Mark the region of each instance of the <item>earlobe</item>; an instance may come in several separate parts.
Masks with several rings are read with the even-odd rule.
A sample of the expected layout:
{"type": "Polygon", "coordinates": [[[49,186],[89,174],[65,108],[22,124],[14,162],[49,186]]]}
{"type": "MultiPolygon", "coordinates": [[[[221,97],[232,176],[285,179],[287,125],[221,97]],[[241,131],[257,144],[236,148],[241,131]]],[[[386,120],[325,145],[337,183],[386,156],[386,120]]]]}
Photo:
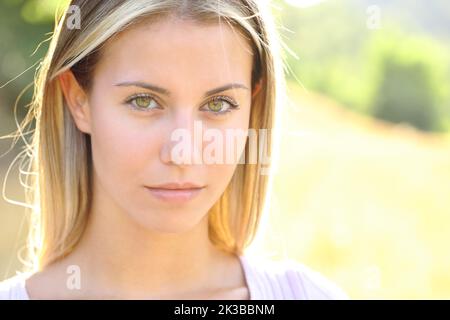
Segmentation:
{"type": "Polygon", "coordinates": [[[259,80],[255,85],[252,91],[252,98],[253,98],[261,91],[262,85],[262,80],[259,80]]]}
{"type": "Polygon", "coordinates": [[[68,70],[59,75],[58,78],[59,83],[64,99],[69,110],[73,118],[78,129],[83,132],[89,134],[90,132],[90,121],[89,110],[87,102],[87,97],[85,91],[81,88],[72,71],[68,70]]]}

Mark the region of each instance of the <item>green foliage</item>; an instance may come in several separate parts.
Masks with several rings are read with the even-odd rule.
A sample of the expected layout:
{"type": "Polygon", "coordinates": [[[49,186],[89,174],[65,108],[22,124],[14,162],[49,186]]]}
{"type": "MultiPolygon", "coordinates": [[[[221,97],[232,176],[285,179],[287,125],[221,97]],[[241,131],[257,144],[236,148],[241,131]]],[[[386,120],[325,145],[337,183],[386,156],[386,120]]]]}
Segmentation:
{"type": "Polygon", "coordinates": [[[348,0],[344,2],[329,0],[318,6],[304,9],[287,6],[283,7],[282,21],[284,28],[290,31],[283,31],[283,38],[287,45],[300,59],[288,55],[287,61],[294,74],[289,74],[290,80],[298,80],[306,89],[320,92],[334,99],[352,110],[396,122],[407,122],[423,130],[450,130],[450,80],[449,45],[431,34],[408,30],[401,22],[394,22],[387,12],[386,5],[383,9],[383,19],[380,29],[368,29],[367,24],[366,6],[356,1],[348,0]]]}
{"type": "Polygon", "coordinates": [[[422,130],[431,131],[441,131],[445,129],[445,122],[449,115],[448,108],[449,89],[448,84],[449,80],[448,73],[450,67],[447,48],[427,37],[415,36],[408,36],[392,28],[379,34],[371,40],[369,54],[369,60],[372,64],[372,79],[373,87],[371,113],[379,118],[397,123],[402,122],[408,123],[422,130]]]}
{"type": "Polygon", "coordinates": [[[435,99],[434,100],[433,89],[430,83],[430,76],[425,64],[406,64],[400,63],[392,59],[386,58],[383,70],[383,78],[374,102],[374,115],[379,118],[393,122],[406,122],[422,130],[432,130],[436,128],[437,122],[435,99]]]}
{"type": "Polygon", "coordinates": [[[282,19],[283,25],[292,32],[284,32],[284,39],[288,46],[298,55],[299,59],[289,57],[288,62],[294,73],[290,78],[296,77],[308,90],[319,91],[339,101],[347,107],[364,112],[367,104],[367,98],[369,91],[365,79],[365,66],[363,62],[362,49],[370,36],[370,31],[366,28],[365,11],[357,8],[349,9],[349,5],[338,1],[327,1],[318,6],[302,9],[288,6],[284,6],[282,19]]]}
{"type": "Polygon", "coordinates": [[[64,8],[69,1],[67,0],[27,0],[23,6],[22,5],[21,14],[23,18],[27,23],[34,24],[46,24],[54,21],[55,13],[62,8],[64,8]]]}
{"type": "MultiPolygon", "coordinates": [[[[44,42],[39,50],[35,52],[37,46],[48,37],[48,33],[52,31],[54,18],[54,14],[45,14],[40,10],[49,10],[62,2],[55,0],[40,0],[40,5],[33,6],[36,1],[32,0],[0,0],[0,86],[4,86],[0,89],[0,127],[3,129],[1,134],[4,134],[13,129],[13,108],[16,100],[22,90],[33,81],[34,72],[38,62],[44,54],[47,48],[48,42],[44,42]],[[23,14],[28,11],[30,16],[36,14],[36,18],[33,22],[28,19],[23,14]]],[[[24,115],[26,111],[25,105],[31,100],[32,88],[30,88],[19,102],[18,111],[18,118],[21,119],[24,115]]]]}

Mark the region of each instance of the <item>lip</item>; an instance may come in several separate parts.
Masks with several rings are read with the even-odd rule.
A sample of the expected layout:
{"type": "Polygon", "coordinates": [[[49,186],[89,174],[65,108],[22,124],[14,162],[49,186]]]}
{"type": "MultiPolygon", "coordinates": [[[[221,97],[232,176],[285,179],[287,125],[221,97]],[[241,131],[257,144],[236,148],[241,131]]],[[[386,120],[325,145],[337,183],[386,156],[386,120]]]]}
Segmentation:
{"type": "Polygon", "coordinates": [[[158,199],[166,202],[177,203],[184,203],[189,201],[195,198],[205,187],[201,185],[189,182],[182,183],[167,183],[158,185],[150,186],[144,186],[154,197],[158,199]]]}
{"type": "Polygon", "coordinates": [[[161,189],[177,190],[182,189],[195,189],[202,188],[205,186],[191,182],[170,182],[172,183],[158,184],[160,185],[147,186],[148,188],[161,189]]]}

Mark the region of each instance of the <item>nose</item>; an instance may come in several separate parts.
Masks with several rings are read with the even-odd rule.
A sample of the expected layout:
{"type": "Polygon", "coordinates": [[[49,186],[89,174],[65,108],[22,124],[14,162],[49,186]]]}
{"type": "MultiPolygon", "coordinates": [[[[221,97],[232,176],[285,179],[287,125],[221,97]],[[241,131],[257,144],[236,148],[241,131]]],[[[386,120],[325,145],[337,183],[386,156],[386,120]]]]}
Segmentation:
{"type": "Polygon", "coordinates": [[[202,155],[203,145],[202,147],[203,128],[202,121],[196,118],[192,108],[178,108],[173,114],[168,123],[168,130],[164,136],[165,138],[162,144],[160,154],[161,160],[164,164],[181,166],[202,164],[202,155]]]}

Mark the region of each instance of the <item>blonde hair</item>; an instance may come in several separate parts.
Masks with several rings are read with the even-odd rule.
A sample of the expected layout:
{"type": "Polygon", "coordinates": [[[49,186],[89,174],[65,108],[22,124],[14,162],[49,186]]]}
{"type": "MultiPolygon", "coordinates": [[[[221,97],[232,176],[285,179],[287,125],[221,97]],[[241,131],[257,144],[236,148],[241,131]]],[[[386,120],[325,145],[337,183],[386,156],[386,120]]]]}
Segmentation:
{"type": "MultiPolygon", "coordinates": [[[[81,30],[67,28],[68,12],[66,7],[56,17],[54,32],[48,50],[37,71],[34,83],[34,93],[29,112],[19,128],[19,133],[23,134],[27,126],[34,122],[35,126],[31,141],[27,146],[31,174],[26,177],[31,188],[26,190],[26,200],[31,211],[30,229],[27,246],[30,265],[33,270],[39,270],[70,253],[79,241],[85,228],[92,199],[91,185],[92,165],[90,137],[78,130],[66,105],[57,77],[61,72],[71,69],[84,90],[90,88],[93,69],[100,56],[102,45],[118,33],[142,20],[155,19],[169,15],[204,22],[223,19],[228,25],[235,27],[251,40],[253,51],[252,87],[260,80],[262,89],[253,97],[250,119],[250,129],[273,129],[275,121],[275,108],[280,102],[285,86],[279,38],[268,5],[256,0],[114,0],[110,1],[90,0],[74,0],[67,5],[78,5],[81,21],[81,30]]],[[[218,201],[209,211],[209,237],[213,244],[225,251],[240,254],[253,241],[263,212],[270,176],[262,173],[262,164],[259,160],[257,164],[246,163],[238,166],[230,183],[218,201]]],[[[269,156],[272,151],[273,141],[269,139],[267,149],[269,156]]]]}

